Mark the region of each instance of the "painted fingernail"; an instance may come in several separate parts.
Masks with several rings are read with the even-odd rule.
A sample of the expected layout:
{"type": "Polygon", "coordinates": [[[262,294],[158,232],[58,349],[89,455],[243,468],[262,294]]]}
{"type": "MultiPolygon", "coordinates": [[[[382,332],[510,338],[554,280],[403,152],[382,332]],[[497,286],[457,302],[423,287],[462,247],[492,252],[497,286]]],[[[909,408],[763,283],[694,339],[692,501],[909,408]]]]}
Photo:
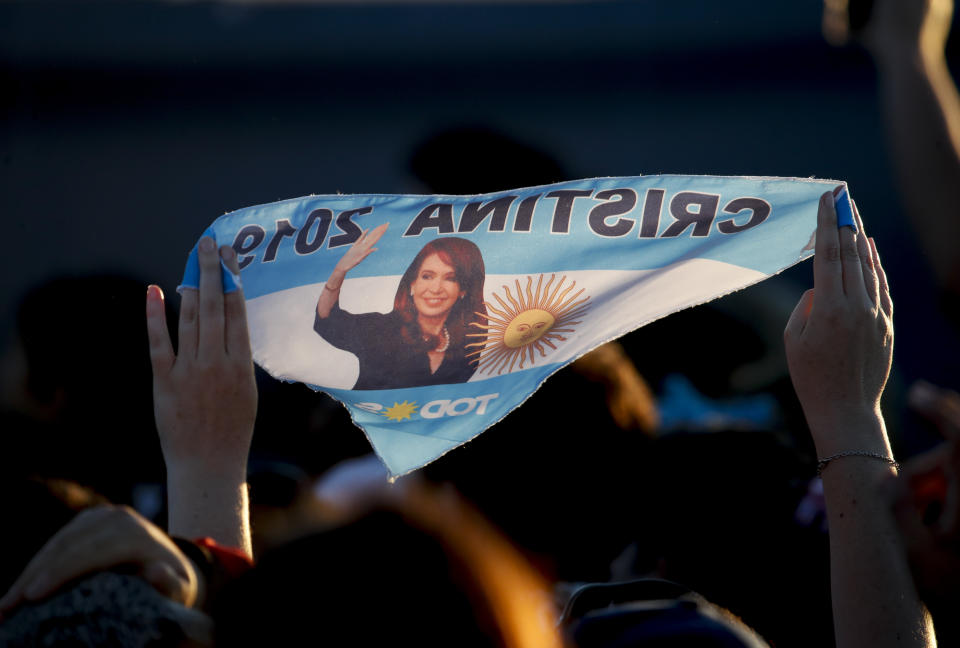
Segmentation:
{"type": "Polygon", "coordinates": [[[153,300],[164,301],[164,294],[162,290],[159,286],[155,285],[149,285],[147,288],[147,297],[153,300]]]}
{"type": "Polygon", "coordinates": [[[212,238],[208,237],[203,237],[200,241],[199,246],[200,250],[207,252],[214,250],[214,242],[212,238]]]}

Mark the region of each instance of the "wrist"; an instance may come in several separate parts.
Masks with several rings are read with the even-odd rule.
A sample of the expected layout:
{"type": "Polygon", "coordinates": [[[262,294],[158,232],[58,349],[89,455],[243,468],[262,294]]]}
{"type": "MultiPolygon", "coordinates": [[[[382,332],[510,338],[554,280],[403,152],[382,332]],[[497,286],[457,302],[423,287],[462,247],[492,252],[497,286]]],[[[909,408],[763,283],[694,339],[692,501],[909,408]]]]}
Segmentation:
{"type": "Polygon", "coordinates": [[[868,452],[888,456],[892,455],[886,432],[885,423],[878,407],[830,411],[807,416],[808,424],[819,458],[850,452],[868,452]]]}
{"type": "Polygon", "coordinates": [[[819,458],[817,466],[817,475],[822,476],[824,470],[833,462],[848,459],[880,461],[887,465],[892,467],[899,473],[901,466],[890,454],[867,451],[852,450],[838,453],[819,458]]]}
{"type": "Polygon", "coordinates": [[[336,266],[326,282],[325,285],[334,290],[339,290],[345,278],[347,270],[338,266],[336,266]]]}
{"type": "Polygon", "coordinates": [[[232,458],[220,457],[215,461],[206,461],[195,458],[171,460],[165,456],[168,489],[176,488],[185,489],[194,489],[201,485],[207,488],[223,488],[231,490],[246,483],[247,460],[245,456],[232,458]]]}

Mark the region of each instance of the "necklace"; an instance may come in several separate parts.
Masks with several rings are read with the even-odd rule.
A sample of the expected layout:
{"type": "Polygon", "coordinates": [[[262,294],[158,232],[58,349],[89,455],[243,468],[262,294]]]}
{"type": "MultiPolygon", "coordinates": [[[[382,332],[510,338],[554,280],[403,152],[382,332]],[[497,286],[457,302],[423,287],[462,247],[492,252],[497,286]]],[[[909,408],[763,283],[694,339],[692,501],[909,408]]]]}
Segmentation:
{"type": "Polygon", "coordinates": [[[444,325],[441,332],[441,335],[443,339],[442,343],[435,348],[429,352],[436,353],[444,353],[448,349],[450,341],[449,333],[447,327],[444,325]]]}

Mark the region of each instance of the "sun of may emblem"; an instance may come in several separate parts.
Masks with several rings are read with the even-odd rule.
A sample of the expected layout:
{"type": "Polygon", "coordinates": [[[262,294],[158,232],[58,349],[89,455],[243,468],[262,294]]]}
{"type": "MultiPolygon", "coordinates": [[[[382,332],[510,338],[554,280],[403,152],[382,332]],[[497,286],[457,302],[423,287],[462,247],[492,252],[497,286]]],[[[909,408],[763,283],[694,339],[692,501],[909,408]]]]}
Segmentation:
{"type": "Polygon", "coordinates": [[[394,403],[394,405],[385,409],[381,414],[392,421],[400,421],[405,419],[410,420],[412,414],[416,412],[417,406],[415,402],[411,403],[405,400],[403,403],[394,403]]]}
{"type": "Polygon", "coordinates": [[[482,333],[469,333],[469,337],[485,339],[466,345],[478,348],[467,355],[478,364],[478,372],[499,375],[506,371],[511,372],[519,359],[518,369],[523,369],[526,362],[534,365],[535,349],[543,358],[547,352],[544,345],[556,350],[555,342],[567,340],[561,333],[572,333],[580,318],[587,312],[589,296],[581,298],[584,288],[571,295],[576,285],[575,281],[564,287],[567,277],[563,276],[554,286],[556,275],[552,274],[544,287],[542,273],[537,280],[536,289],[532,291],[533,277],[527,276],[525,293],[521,288],[520,281],[516,279],[516,299],[507,285],[502,286],[503,297],[495,291],[492,296],[500,304],[501,310],[485,302],[487,324],[472,323],[471,325],[486,330],[482,333]]]}

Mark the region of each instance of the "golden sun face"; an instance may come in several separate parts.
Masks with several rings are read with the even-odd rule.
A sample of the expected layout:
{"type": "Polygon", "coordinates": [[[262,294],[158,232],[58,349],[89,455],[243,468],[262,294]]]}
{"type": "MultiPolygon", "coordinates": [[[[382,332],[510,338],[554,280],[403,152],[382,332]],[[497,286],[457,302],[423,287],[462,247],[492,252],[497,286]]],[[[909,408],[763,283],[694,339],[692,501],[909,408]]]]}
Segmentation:
{"type": "Polygon", "coordinates": [[[528,275],[525,290],[521,289],[520,280],[515,281],[516,297],[507,284],[502,287],[502,296],[494,291],[493,296],[501,308],[485,302],[488,315],[477,314],[486,318],[487,324],[471,323],[473,327],[484,329],[483,333],[469,333],[468,337],[484,339],[467,345],[476,349],[467,355],[477,364],[479,373],[498,374],[524,368],[526,363],[534,364],[536,350],[542,358],[547,354],[546,346],[553,350],[557,348],[556,343],[568,339],[560,334],[575,332],[573,326],[581,323],[579,318],[587,313],[589,297],[580,298],[584,288],[571,295],[576,285],[575,280],[565,287],[566,275],[554,284],[557,275],[552,275],[544,286],[544,274],[540,274],[533,291],[533,277],[528,275]]]}
{"type": "Polygon", "coordinates": [[[504,343],[507,347],[514,348],[521,347],[538,339],[544,334],[548,332],[555,322],[554,316],[548,311],[537,308],[522,312],[509,323],[504,334],[504,343]]]}

